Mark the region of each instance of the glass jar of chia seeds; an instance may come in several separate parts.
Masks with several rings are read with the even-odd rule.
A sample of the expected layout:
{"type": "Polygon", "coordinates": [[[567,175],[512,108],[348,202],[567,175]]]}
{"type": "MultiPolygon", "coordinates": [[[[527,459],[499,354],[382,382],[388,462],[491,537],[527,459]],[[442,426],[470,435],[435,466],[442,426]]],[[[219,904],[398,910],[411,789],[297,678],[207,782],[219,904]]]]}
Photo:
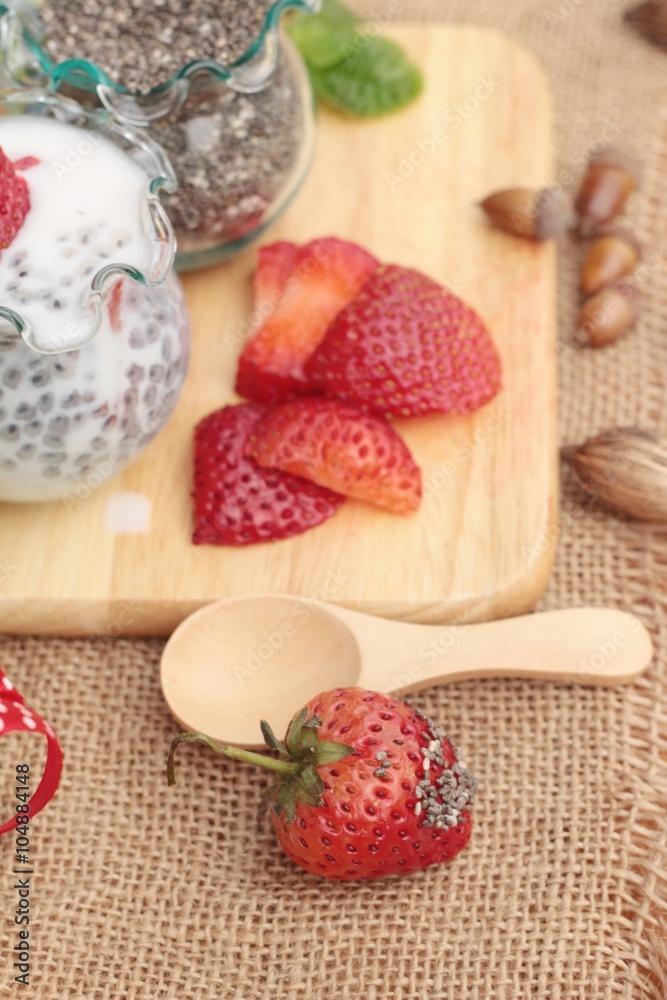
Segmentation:
{"type": "Polygon", "coordinates": [[[0,8],[0,35],[5,67],[14,85],[36,85],[62,93],[86,105],[97,104],[122,124],[145,130],[166,152],[173,165],[179,187],[163,200],[178,239],[177,269],[186,270],[226,259],[260,234],[282,211],[305,177],[314,145],[313,99],[307,72],[298,52],[280,28],[281,15],[290,8],[317,11],[320,0],[118,0],[111,5],[91,0],[44,0],[26,13],[27,0],[0,8]]]}
{"type": "Polygon", "coordinates": [[[2,151],[3,197],[13,229],[0,251],[0,501],[76,500],[129,464],[162,428],[176,405],[186,374],[189,350],[189,326],[183,295],[172,268],[176,241],[158,194],[176,185],[171,168],[161,149],[144,135],[58,96],[21,90],[0,100],[0,147],[2,151]]]}

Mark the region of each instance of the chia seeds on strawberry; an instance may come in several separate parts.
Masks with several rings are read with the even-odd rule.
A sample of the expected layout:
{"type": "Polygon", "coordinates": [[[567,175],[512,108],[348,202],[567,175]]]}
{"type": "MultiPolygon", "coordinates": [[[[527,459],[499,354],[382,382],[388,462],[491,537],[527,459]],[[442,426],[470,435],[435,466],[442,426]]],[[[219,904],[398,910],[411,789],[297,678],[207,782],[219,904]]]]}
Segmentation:
{"type": "MultiPolygon", "coordinates": [[[[287,185],[297,163],[305,134],[304,114],[296,80],[282,51],[274,72],[264,89],[252,94],[237,93],[205,70],[191,78],[185,103],[149,126],[151,135],[168,153],[179,181],[179,189],[163,199],[179,238],[179,251],[190,252],[239,239],[256,229],[287,185]]],[[[227,66],[239,59],[259,36],[271,3],[242,0],[118,0],[113,6],[94,0],[46,0],[41,10],[44,32],[44,50],[55,63],[74,58],[92,61],[117,84],[141,95],[169,82],[180,69],[196,59],[214,60],[227,66]]]]}
{"type": "Polygon", "coordinates": [[[461,812],[472,807],[477,789],[477,780],[460,758],[458,749],[454,743],[447,739],[444,729],[436,726],[420,710],[414,709],[415,713],[428,725],[428,731],[422,733],[423,738],[429,740],[428,747],[422,747],[424,778],[420,780],[415,791],[416,797],[420,800],[415,809],[416,816],[425,808],[426,816],[422,825],[443,829],[456,826],[461,820],[461,812]],[[454,753],[456,759],[454,764],[448,769],[443,754],[443,743],[448,743],[454,753]],[[442,771],[432,784],[430,770],[432,761],[442,771]]]}

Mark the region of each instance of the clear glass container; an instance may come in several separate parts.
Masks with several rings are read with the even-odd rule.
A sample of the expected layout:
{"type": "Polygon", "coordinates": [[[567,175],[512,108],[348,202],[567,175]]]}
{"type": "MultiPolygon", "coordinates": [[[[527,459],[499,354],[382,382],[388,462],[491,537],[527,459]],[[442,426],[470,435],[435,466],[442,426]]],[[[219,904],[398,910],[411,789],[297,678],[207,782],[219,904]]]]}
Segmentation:
{"type": "Polygon", "coordinates": [[[285,208],[305,177],[314,147],[314,102],[307,71],[297,50],[280,28],[281,15],[290,8],[313,12],[319,9],[320,0],[277,0],[269,8],[259,35],[240,58],[228,66],[211,60],[197,59],[180,68],[171,79],[143,93],[130,93],[92,60],[94,53],[56,63],[50,60],[38,13],[22,0],[22,10],[0,6],[0,37],[6,73],[14,86],[37,86],[59,92],[86,105],[97,103],[120,123],[143,130],[166,150],[175,171],[179,188],[163,200],[178,238],[177,269],[186,270],[228,258],[258,236],[285,208]]]}
{"type": "Polygon", "coordinates": [[[130,463],[164,426],[176,405],[187,371],[190,334],[183,294],[173,268],[176,240],[158,194],[175,186],[172,170],[161,149],[145,136],[61,97],[23,90],[0,99],[0,145],[14,162],[24,149],[37,159],[21,169],[28,185],[31,207],[13,242],[0,253],[0,501],[37,501],[61,498],[75,502],[130,463]]]}

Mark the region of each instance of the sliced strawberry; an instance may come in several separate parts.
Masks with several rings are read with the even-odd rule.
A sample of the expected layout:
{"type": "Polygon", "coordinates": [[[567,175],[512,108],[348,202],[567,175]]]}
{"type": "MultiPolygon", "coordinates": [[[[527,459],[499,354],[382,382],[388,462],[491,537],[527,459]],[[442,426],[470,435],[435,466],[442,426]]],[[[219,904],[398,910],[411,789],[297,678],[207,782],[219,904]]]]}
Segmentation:
{"type": "Polygon", "coordinates": [[[266,413],[250,434],[249,451],[261,466],[279,469],[305,478],[351,497],[369,502],[399,514],[407,514],[419,507],[421,496],[421,474],[406,445],[387,421],[352,404],[318,398],[307,398],[280,404],[266,413]]]}
{"type": "Polygon", "coordinates": [[[25,179],[17,174],[14,166],[0,148],[0,252],[9,247],[23,224],[30,207],[28,187],[25,179]]]}
{"type": "Polygon", "coordinates": [[[314,240],[296,249],[291,266],[287,267],[291,244],[278,244],[278,249],[267,248],[267,275],[259,275],[259,289],[283,290],[273,308],[246,345],[240,356],[236,387],[240,395],[262,402],[276,402],[311,391],[303,369],[305,361],[323,337],[332,319],[357,293],[365,280],[378,266],[378,262],[371,254],[354,244],[334,237],[314,240]]]}
{"type": "Polygon", "coordinates": [[[299,245],[286,241],[278,241],[260,248],[253,282],[255,307],[264,322],[274,310],[276,305],[286,290],[287,282],[293,269],[299,245]]]}
{"type": "Polygon", "coordinates": [[[267,414],[267,408],[254,403],[225,407],[208,415],[196,426],[195,434],[194,511],[195,515],[194,544],[243,545],[285,538],[301,533],[333,516],[345,498],[312,483],[280,471],[261,469],[253,459],[245,454],[248,438],[260,418],[267,414]]]}
{"type": "Polygon", "coordinates": [[[355,402],[386,416],[416,416],[431,413],[468,413],[487,403],[501,388],[501,362],[489,333],[482,321],[470,307],[434,281],[417,271],[394,265],[379,267],[368,279],[360,292],[333,320],[323,340],[306,364],[305,370],[315,387],[327,395],[355,402]]]}

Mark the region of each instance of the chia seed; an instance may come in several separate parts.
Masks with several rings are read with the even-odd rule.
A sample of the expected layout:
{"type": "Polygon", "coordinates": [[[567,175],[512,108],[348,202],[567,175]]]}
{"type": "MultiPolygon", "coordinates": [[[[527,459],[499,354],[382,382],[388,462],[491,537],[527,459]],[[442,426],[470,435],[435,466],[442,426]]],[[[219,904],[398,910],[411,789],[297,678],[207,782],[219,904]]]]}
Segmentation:
{"type": "MultiPolygon", "coordinates": [[[[251,94],[239,93],[205,69],[190,77],[185,102],[147,125],[150,136],[162,146],[172,162],[179,184],[178,190],[162,198],[177,234],[179,251],[188,253],[232,242],[248,236],[269,218],[273,207],[297,180],[306,133],[305,109],[296,74],[281,46],[276,68],[263,89],[251,94]]],[[[88,59],[104,71],[116,84],[141,97],[157,87],[168,83],[180,69],[196,59],[209,59],[228,65],[238,59],[259,36],[272,0],[118,0],[112,5],[96,0],[46,0],[41,10],[44,33],[41,45],[51,60],[88,59]]],[[[66,88],[68,94],[82,101],[96,100],[92,94],[66,88]]]]}
{"type": "Polygon", "coordinates": [[[97,0],[46,0],[41,9],[46,51],[54,63],[72,59],[88,59],[95,62],[114,82],[135,93],[147,93],[154,88],[169,81],[182,67],[197,59],[213,60],[228,65],[239,59],[260,33],[270,2],[249,2],[245,0],[117,0],[113,5],[97,0]]]}
{"type": "Polygon", "coordinates": [[[422,747],[424,777],[418,783],[415,789],[416,800],[415,815],[419,816],[424,809],[426,816],[422,823],[423,826],[443,829],[457,825],[460,821],[462,811],[472,807],[477,786],[477,781],[460,758],[458,748],[448,740],[443,729],[434,725],[420,711],[415,709],[416,714],[428,725],[428,731],[421,734],[427,745],[422,747]],[[450,767],[446,765],[443,751],[445,742],[450,745],[455,760],[450,767]],[[431,764],[443,770],[438,774],[433,772],[431,764]]]}

